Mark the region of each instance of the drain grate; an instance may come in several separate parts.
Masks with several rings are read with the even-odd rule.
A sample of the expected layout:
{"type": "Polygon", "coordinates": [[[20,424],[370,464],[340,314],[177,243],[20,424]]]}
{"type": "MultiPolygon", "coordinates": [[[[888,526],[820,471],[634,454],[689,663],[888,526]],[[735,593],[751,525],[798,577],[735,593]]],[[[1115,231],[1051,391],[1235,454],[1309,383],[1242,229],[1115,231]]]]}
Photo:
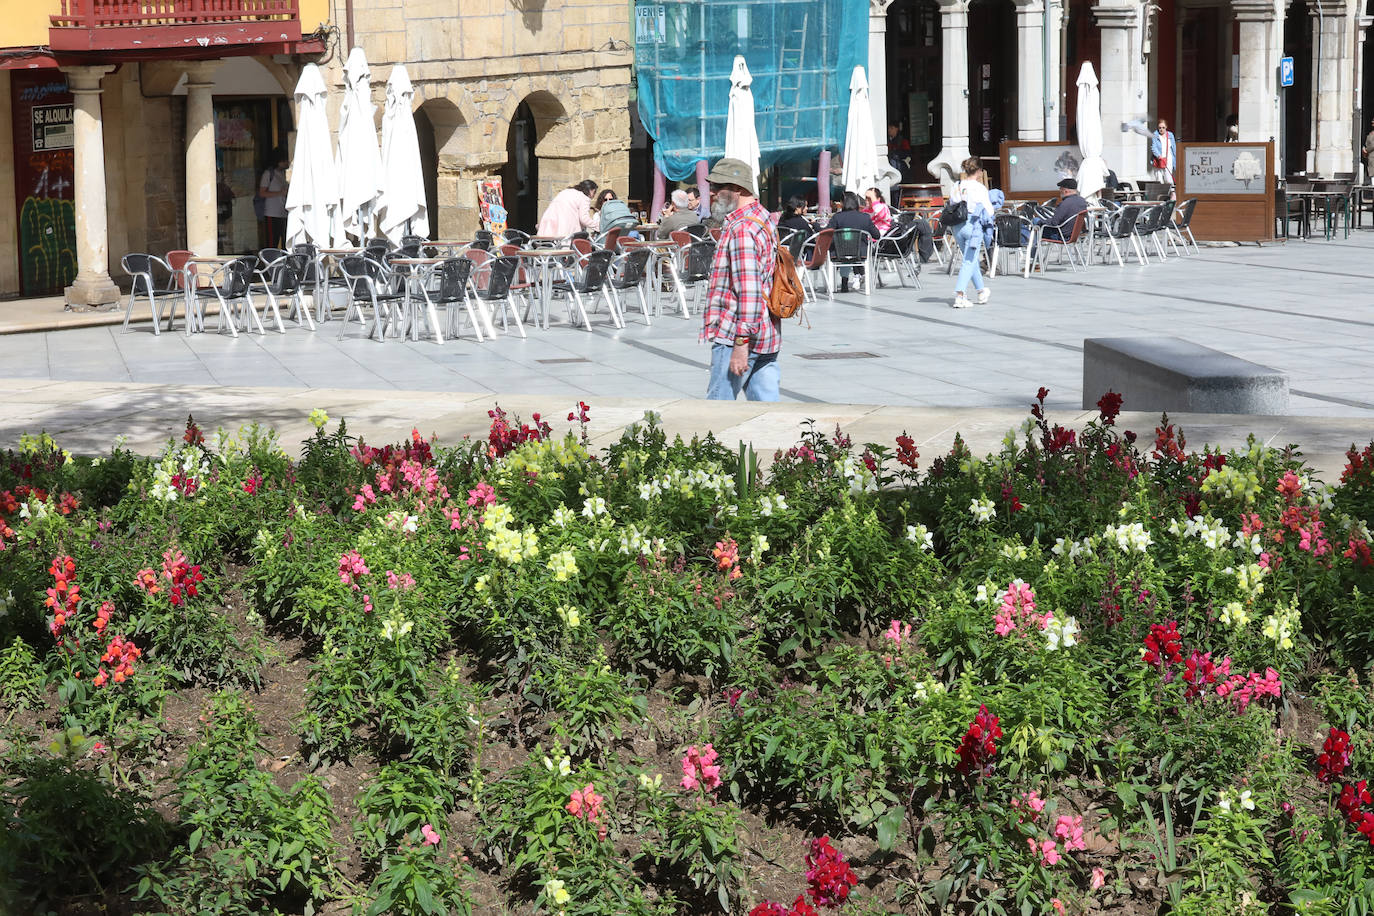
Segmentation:
{"type": "Polygon", "coordinates": [[[803,354],[799,354],[799,358],[810,360],[831,360],[864,359],[882,358],[880,355],[864,351],[840,351],[838,352],[827,352],[803,354]]]}
{"type": "Polygon", "coordinates": [[[538,359],[537,362],[541,364],[565,364],[588,363],[591,361],[585,358],[552,358],[548,359],[538,359]]]}

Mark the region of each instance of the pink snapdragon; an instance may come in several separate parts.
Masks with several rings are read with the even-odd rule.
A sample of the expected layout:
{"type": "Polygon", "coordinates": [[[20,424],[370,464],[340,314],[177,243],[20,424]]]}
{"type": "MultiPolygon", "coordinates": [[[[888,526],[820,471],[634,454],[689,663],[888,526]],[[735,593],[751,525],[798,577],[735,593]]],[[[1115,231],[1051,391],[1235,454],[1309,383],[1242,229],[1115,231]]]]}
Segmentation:
{"type": "Polygon", "coordinates": [[[468,491],[467,506],[472,507],[484,507],[496,503],[496,493],[492,486],[484,481],[478,484],[475,488],[468,491]]]}
{"type": "Polygon", "coordinates": [[[1031,791],[1012,798],[1010,803],[1012,808],[1018,810],[1018,823],[1027,818],[1032,821],[1036,821],[1046,806],[1045,800],[1040,797],[1036,791],[1031,791]]]}
{"type": "Polygon", "coordinates": [[[1090,890],[1098,890],[1105,886],[1106,881],[1105,877],[1105,873],[1103,869],[1099,867],[1094,867],[1091,872],[1090,890]]]}
{"type": "Polygon", "coordinates": [[[1038,841],[1033,838],[1027,838],[1028,845],[1033,855],[1040,855],[1042,866],[1051,867],[1061,860],[1056,841],[1048,839],[1038,841]]]}
{"type": "Polygon", "coordinates": [[[369,484],[364,484],[356,495],[352,509],[358,512],[364,511],[370,505],[376,503],[377,499],[373,487],[369,484]]]}
{"type": "Polygon", "coordinates": [[[338,566],[338,573],[342,584],[347,585],[354,591],[360,591],[359,587],[356,583],[356,579],[370,573],[361,555],[355,550],[350,550],[341,555],[338,566]]]}
{"type": "Polygon", "coordinates": [[[1069,852],[1086,849],[1083,827],[1083,818],[1080,814],[1075,816],[1061,815],[1057,819],[1054,832],[1055,836],[1063,841],[1065,853],[1069,852]]]}
{"type": "Polygon", "coordinates": [[[570,813],[576,818],[592,823],[597,823],[599,839],[604,841],[607,836],[607,826],[602,817],[604,797],[599,795],[595,792],[593,784],[589,783],[582,789],[574,790],[565,808],[570,813]]]}
{"type": "Polygon", "coordinates": [[[440,836],[428,822],[422,826],[421,831],[423,838],[423,845],[428,846],[438,846],[441,841],[440,836]]]}
{"type": "MultiPolygon", "coordinates": [[[[1278,699],[1282,692],[1282,682],[1276,670],[1269,666],[1263,676],[1255,672],[1250,672],[1244,675],[1231,675],[1225,682],[1219,683],[1215,689],[1218,697],[1225,698],[1230,697],[1238,714],[1243,714],[1252,701],[1267,696],[1278,699]]],[[[1226,658],[1225,662],[1229,671],[1230,658],[1226,658]]]]}
{"type": "Polygon", "coordinates": [[[899,620],[893,619],[888,629],[884,634],[885,638],[893,643],[893,648],[899,651],[905,641],[909,639],[912,629],[910,624],[902,625],[899,620]]]}
{"type": "Polygon", "coordinates": [[[1003,636],[1041,631],[1047,628],[1052,615],[1048,613],[1037,612],[1034,593],[1030,586],[1019,578],[1012,581],[1000,597],[1001,603],[994,616],[995,631],[999,636],[1003,636]]]}
{"type": "Polygon", "coordinates": [[[389,589],[407,591],[415,587],[417,581],[408,573],[401,573],[399,575],[392,570],[387,570],[386,573],[387,586],[389,589]]]}
{"type": "Polygon", "coordinates": [[[720,766],[715,763],[718,757],[717,752],[709,742],[700,746],[691,745],[681,761],[681,765],[684,775],[680,785],[684,788],[690,790],[700,787],[705,791],[714,791],[722,784],[719,776],[720,766]]]}

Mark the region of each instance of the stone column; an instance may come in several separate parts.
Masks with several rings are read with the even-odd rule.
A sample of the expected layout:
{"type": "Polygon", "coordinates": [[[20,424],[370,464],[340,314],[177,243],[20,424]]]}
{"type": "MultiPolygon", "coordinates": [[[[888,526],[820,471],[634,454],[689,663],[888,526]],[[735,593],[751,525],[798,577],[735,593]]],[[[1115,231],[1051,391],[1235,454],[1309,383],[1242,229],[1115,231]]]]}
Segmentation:
{"type": "Polygon", "coordinates": [[[1018,104],[1018,139],[1024,141],[1043,141],[1045,137],[1045,51],[1044,34],[1045,0],[1019,0],[1016,4],[1018,44],[1018,80],[1017,84],[1018,104]]]}
{"type": "Polygon", "coordinates": [[[887,10],[894,0],[870,0],[870,5],[867,74],[869,85],[871,115],[877,142],[879,165],[885,164],[887,157],[887,127],[889,120],[886,92],[886,21],[887,10]]]}
{"type": "Polygon", "coordinates": [[[186,137],[186,210],[187,248],[201,256],[214,256],[217,252],[217,226],[215,144],[213,108],[213,74],[220,61],[205,61],[187,64],[186,137]]]}
{"type": "Polygon", "coordinates": [[[1352,13],[1346,0],[1316,0],[1310,7],[1313,31],[1313,75],[1315,171],[1320,176],[1331,177],[1336,171],[1352,171],[1353,157],[1352,113],[1354,105],[1354,88],[1352,84],[1355,67],[1353,32],[1350,21],[1352,13]]]}
{"type": "Polygon", "coordinates": [[[64,293],[67,304],[95,306],[118,301],[121,293],[109,276],[108,230],[101,94],[101,79],[113,70],[112,65],[62,67],[74,98],[74,187],[78,271],[73,283],[64,293]]]}
{"type": "Polygon", "coordinates": [[[1140,180],[1147,172],[1147,139],[1131,131],[1122,131],[1121,126],[1132,119],[1147,116],[1145,100],[1137,78],[1140,69],[1139,8],[1135,3],[1125,6],[1100,2],[1092,8],[1101,36],[1101,72],[1099,76],[1104,159],[1108,167],[1116,172],[1120,180],[1140,180]]]}
{"type": "Polygon", "coordinates": [[[968,19],[968,0],[940,0],[942,32],[942,77],[941,114],[942,147],[935,159],[927,165],[929,173],[940,180],[944,193],[948,194],[958,179],[962,162],[969,157],[969,112],[967,35],[968,19]]]}
{"type": "Polygon", "coordinates": [[[1274,42],[1277,11],[1274,0],[1232,0],[1233,11],[1239,24],[1239,108],[1237,112],[1239,123],[1239,139],[1248,142],[1263,142],[1277,139],[1277,72],[1280,55],[1274,42]]]}
{"type": "Polygon", "coordinates": [[[1045,0],[1046,9],[1045,24],[1045,55],[1047,59],[1045,97],[1049,100],[1044,112],[1045,140],[1059,140],[1064,136],[1060,123],[1063,111],[1062,84],[1061,34],[1063,26],[1064,0],[1045,0]]]}

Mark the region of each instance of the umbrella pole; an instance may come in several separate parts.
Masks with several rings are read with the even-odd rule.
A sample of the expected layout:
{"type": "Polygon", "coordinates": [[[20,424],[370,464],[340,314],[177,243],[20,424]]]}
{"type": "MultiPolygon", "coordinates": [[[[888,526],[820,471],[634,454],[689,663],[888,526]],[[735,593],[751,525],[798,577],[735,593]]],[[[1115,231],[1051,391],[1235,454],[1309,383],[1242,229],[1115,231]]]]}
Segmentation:
{"type": "Polygon", "coordinates": [[[666,193],[666,178],[662,170],[656,163],[654,168],[653,183],[653,194],[650,215],[650,221],[657,222],[664,205],[666,193]]]}
{"type": "Polygon", "coordinates": [[[817,176],[818,200],[817,206],[818,216],[826,215],[831,212],[830,185],[831,154],[829,150],[824,150],[819,154],[817,176]]]}

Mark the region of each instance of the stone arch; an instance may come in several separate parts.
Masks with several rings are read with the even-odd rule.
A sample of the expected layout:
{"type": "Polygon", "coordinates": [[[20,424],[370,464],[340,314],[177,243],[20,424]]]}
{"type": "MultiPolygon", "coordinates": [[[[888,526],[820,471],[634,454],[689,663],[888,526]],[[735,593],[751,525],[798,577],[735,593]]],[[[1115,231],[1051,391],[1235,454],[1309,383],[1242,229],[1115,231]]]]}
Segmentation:
{"type": "Polygon", "coordinates": [[[445,96],[421,99],[422,88],[417,87],[414,116],[421,152],[421,165],[426,193],[426,204],[429,217],[429,233],[431,238],[454,237],[469,219],[469,214],[462,212],[465,198],[462,192],[464,172],[470,150],[470,124],[457,103],[445,96]]]}

